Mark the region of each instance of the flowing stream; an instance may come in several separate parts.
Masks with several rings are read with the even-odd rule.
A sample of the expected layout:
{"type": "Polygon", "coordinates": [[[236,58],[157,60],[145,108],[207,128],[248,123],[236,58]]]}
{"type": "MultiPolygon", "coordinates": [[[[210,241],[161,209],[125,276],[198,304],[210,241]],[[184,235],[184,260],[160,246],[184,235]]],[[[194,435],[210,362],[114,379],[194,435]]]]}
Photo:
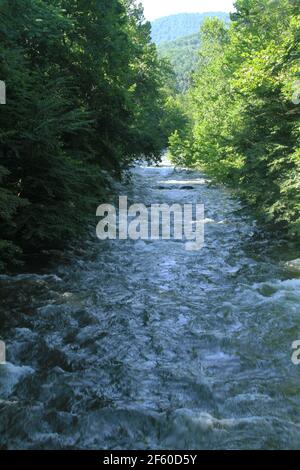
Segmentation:
{"type": "Polygon", "coordinates": [[[300,449],[300,367],[292,363],[292,343],[300,338],[300,273],[297,266],[287,262],[300,256],[282,240],[273,240],[256,227],[255,221],[241,211],[240,204],[225,187],[211,185],[200,172],[161,166],[136,168],[125,192],[132,201],[149,205],[153,203],[205,203],[205,246],[201,251],[187,252],[182,241],[99,241],[94,237],[86,241],[81,250],[74,250],[71,261],[48,269],[47,273],[0,277],[0,338],[6,341],[7,363],[0,366],[0,447],[4,449],[288,449],[300,449]]]}

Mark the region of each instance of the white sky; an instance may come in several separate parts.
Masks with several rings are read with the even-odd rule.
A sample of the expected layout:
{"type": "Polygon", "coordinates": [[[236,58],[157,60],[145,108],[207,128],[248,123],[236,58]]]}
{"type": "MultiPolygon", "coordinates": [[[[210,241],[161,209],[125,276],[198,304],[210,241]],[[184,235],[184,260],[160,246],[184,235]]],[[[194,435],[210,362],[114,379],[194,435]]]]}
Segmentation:
{"type": "Polygon", "coordinates": [[[145,13],[146,19],[151,20],[161,17],[179,13],[193,12],[198,13],[214,11],[228,12],[233,11],[233,6],[234,0],[138,0],[143,4],[145,13]]]}

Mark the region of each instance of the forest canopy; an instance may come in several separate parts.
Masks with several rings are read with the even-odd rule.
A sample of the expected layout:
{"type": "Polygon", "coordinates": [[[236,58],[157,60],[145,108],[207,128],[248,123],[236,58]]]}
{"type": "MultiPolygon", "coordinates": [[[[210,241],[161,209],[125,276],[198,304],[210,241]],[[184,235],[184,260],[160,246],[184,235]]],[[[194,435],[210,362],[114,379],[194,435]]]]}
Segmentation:
{"type": "Polygon", "coordinates": [[[143,18],[143,10],[131,0],[2,0],[0,4],[0,80],[5,82],[7,90],[7,104],[0,107],[0,270],[22,260],[22,254],[40,253],[51,248],[60,248],[71,238],[80,234],[86,218],[91,215],[108,188],[108,174],[116,178],[138,158],[158,159],[162,150],[167,145],[168,133],[173,130],[164,112],[172,112],[172,101],[166,84],[170,80],[168,66],[158,59],[156,48],[150,37],[151,25],[143,18]]]}
{"type": "Polygon", "coordinates": [[[158,47],[159,55],[169,61],[173,67],[176,79],[176,88],[179,93],[186,92],[189,88],[191,84],[191,78],[193,73],[196,69],[198,61],[198,53],[200,45],[200,37],[199,33],[180,38],[173,41],[161,43],[158,47]]]}
{"type": "Polygon", "coordinates": [[[207,19],[202,28],[199,64],[193,78],[193,85],[184,101],[184,108],[188,110],[188,124],[184,129],[180,128],[170,137],[170,152],[175,163],[200,167],[220,181],[231,185],[248,205],[252,207],[264,222],[285,230],[293,237],[299,238],[300,232],[300,27],[300,0],[237,0],[236,11],[231,17],[230,28],[218,19],[207,19]]]}
{"type": "Polygon", "coordinates": [[[200,44],[200,28],[204,21],[209,18],[218,18],[222,20],[227,24],[229,23],[229,16],[227,13],[209,12],[207,13],[192,13],[173,15],[158,19],[152,22],[152,37],[158,48],[159,56],[169,61],[174,71],[176,83],[175,84],[176,90],[180,93],[185,93],[189,88],[191,84],[191,78],[197,67],[198,61],[198,55],[200,44]]]}

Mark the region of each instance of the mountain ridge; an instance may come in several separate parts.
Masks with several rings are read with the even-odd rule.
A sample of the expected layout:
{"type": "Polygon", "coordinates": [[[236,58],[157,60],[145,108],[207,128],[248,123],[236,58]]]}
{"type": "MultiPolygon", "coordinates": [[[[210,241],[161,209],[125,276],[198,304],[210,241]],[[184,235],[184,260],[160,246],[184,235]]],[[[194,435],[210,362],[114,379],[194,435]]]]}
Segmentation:
{"type": "Polygon", "coordinates": [[[200,46],[200,34],[195,33],[191,35],[178,38],[174,41],[162,42],[158,47],[159,56],[163,58],[168,59],[173,66],[176,78],[176,87],[179,92],[183,92],[187,91],[190,85],[190,76],[197,66],[198,58],[198,53],[200,46]]]}
{"type": "Polygon", "coordinates": [[[189,36],[198,33],[203,22],[206,18],[217,17],[227,22],[229,21],[229,14],[224,12],[206,12],[202,13],[181,13],[162,17],[152,21],[152,40],[158,45],[165,42],[173,41],[179,38],[189,36]]]}

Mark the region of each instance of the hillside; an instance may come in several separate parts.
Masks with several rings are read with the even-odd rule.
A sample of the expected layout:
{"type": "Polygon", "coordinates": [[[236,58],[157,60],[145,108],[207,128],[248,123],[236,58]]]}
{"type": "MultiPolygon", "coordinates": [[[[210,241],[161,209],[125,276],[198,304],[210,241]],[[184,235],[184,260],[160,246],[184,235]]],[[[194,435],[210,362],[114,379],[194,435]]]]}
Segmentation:
{"type": "Polygon", "coordinates": [[[198,52],[200,45],[200,38],[199,33],[174,40],[176,41],[164,42],[158,46],[158,51],[160,56],[168,59],[174,68],[177,81],[177,89],[181,92],[187,91],[190,83],[190,77],[197,64],[198,52]]]}
{"type": "Polygon", "coordinates": [[[198,33],[201,25],[207,17],[217,17],[225,21],[229,21],[229,14],[222,12],[207,12],[205,13],[188,13],[173,15],[157,19],[152,22],[152,39],[158,45],[164,42],[173,41],[178,38],[187,36],[198,33]]]}

